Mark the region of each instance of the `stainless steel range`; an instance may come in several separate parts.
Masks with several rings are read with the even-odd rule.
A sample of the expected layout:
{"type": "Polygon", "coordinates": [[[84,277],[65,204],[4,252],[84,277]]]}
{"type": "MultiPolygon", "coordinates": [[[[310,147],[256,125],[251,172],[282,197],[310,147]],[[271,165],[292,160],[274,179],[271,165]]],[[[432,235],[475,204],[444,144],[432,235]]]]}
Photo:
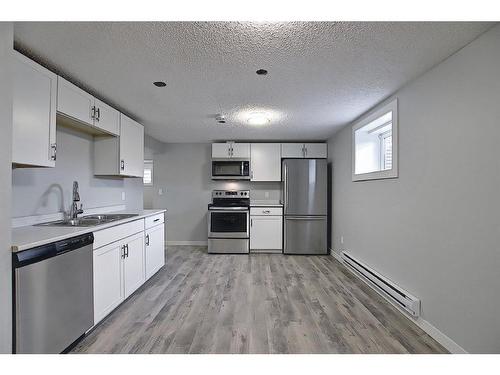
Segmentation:
{"type": "Polygon", "coordinates": [[[219,190],[212,191],[212,203],[208,205],[208,253],[249,253],[249,220],[250,190],[237,190],[233,191],[219,190]]]}

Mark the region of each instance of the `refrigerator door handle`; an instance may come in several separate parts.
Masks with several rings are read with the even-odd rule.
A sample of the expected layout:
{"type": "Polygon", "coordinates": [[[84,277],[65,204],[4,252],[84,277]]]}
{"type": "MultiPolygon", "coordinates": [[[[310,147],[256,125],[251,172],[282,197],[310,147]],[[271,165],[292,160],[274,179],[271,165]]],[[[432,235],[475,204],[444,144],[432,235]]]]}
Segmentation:
{"type": "Polygon", "coordinates": [[[288,206],[288,181],[287,174],[288,174],[286,162],[285,162],[283,166],[284,168],[284,213],[286,214],[288,206]]]}

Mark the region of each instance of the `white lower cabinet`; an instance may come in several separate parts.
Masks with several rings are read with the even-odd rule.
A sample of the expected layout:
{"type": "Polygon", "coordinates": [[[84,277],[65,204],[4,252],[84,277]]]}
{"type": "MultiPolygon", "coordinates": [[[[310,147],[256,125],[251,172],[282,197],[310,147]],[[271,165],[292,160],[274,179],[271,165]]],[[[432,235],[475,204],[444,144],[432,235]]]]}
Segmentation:
{"type": "Polygon", "coordinates": [[[272,208],[258,207],[260,208],[257,210],[250,209],[259,214],[250,216],[250,251],[255,252],[282,252],[282,231],[283,225],[281,208],[272,208]]]}
{"type": "Polygon", "coordinates": [[[164,223],[151,228],[145,230],[145,267],[146,279],[148,279],[156,273],[160,269],[165,265],[165,230],[164,223]]]}
{"type": "Polygon", "coordinates": [[[110,228],[94,233],[94,246],[101,246],[93,250],[94,310],[94,325],[100,321],[144,283],[146,279],[145,275],[144,226],[144,219],[110,228]],[[141,228],[140,232],[127,237],[131,228],[141,228]],[[103,245],[103,239],[108,238],[114,242],[103,245]],[[119,233],[122,228],[124,233],[119,233]],[[119,235],[121,239],[116,238],[119,235]]]}
{"type": "Polygon", "coordinates": [[[124,248],[123,269],[123,281],[124,297],[126,298],[129,296],[143,284],[145,280],[144,265],[145,256],[144,255],[144,232],[141,232],[124,240],[125,250],[124,248]]]}
{"type": "Polygon", "coordinates": [[[94,292],[94,324],[96,324],[107,315],[124,300],[124,296],[122,286],[122,243],[112,243],[93,251],[94,292]]]}

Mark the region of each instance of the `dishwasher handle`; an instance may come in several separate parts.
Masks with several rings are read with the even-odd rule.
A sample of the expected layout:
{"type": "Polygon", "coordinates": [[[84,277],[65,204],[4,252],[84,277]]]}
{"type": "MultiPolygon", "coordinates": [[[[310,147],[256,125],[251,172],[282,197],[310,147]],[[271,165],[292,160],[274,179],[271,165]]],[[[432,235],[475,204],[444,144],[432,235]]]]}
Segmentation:
{"type": "Polygon", "coordinates": [[[74,237],[40,246],[19,252],[13,254],[13,268],[20,268],[53,257],[93,244],[94,240],[93,232],[79,236],[74,237]]]}

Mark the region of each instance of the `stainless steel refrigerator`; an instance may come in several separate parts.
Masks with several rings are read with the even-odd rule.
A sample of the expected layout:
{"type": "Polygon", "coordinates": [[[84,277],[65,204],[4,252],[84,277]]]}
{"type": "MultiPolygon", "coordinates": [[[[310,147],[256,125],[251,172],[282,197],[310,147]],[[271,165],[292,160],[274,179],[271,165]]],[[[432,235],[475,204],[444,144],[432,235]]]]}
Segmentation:
{"type": "Polygon", "coordinates": [[[283,159],[282,164],[283,201],[284,205],[284,254],[327,254],[327,159],[283,159]]]}

